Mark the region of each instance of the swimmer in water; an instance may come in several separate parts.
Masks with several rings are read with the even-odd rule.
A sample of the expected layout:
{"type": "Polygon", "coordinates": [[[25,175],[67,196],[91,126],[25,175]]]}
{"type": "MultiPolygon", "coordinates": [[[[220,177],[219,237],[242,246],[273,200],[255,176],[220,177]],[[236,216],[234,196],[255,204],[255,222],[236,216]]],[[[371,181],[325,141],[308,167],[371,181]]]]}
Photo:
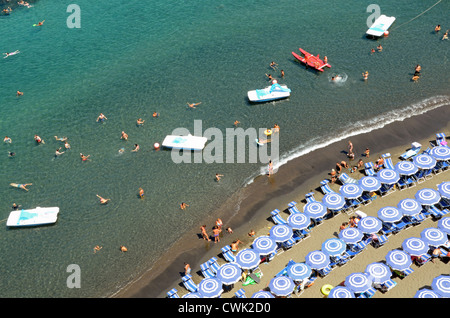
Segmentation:
{"type": "Polygon", "coordinates": [[[82,161],[87,161],[89,159],[90,155],[86,155],[88,156],[82,154],[81,152],[80,154],[80,158],[81,156],[82,161]]]}
{"type": "Polygon", "coordinates": [[[367,71],[364,73],[362,73],[363,77],[363,78],[365,81],[368,80],[369,72],[367,71]]]}
{"type": "Polygon", "coordinates": [[[55,157],[62,155],[64,152],[65,151],[61,151],[61,148],[63,147],[58,148],[55,152],[55,157]]]}
{"type": "Polygon", "coordinates": [[[198,105],[202,103],[200,102],[198,103],[187,103],[188,107],[194,109],[197,107],[194,107],[198,105]]]}
{"type": "Polygon", "coordinates": [[[155,112],[153,112],[152,116],[155,118],[159,117],[161,115],[159,113],[155,112]]]}
{"type": "Polygon", "coordinates": [[[100,203],[103,204],[109,203],[107,202],[110,201],[110,199],[106,199],[102,197],[97,194],[96,196],[100,199],[100,203]]]}
{"type": "Polygon", "coordinates": [[[142,126],[144,123],[146,121],[141,118],[138,118],[136,124],[137,122],[137,126],[142,126]]]}
{"type": "Polygon", "coordinates": [[[55,137],[55,141],[56,140],[64,142],[67,140],[67,137],[61,137],[53,136],[55,137]]]}
{"type": "Polygon", "coordinates": [[[121,134],[121,139],[125,140],[126,142],[128,140],[128,136],[123,130],[121,134]]]}
{"type": "Polygon", "coordinates": [[[36,135],[35,134],[34,139],[38,144],[43,143],[41,144],[45,144],[44,140],[40,137],[41,136],[36,135]]]}
{"type": "Polygon", "coordinates": [[[18,96],[23,96],[23,92],[19,91],[16,92],[16,96],[20,97],[18,96]]]}
{"type": "Polygon", "coordinates": [[[107,120],[106,116],[102,113],[101,112],[96,121],[98,122],[102,122],[106,120],[107,120]]]}
{"type": "Polygon", "coordinates": [[[39,22],[35,25],[38,26],[42,26],[44,24],[45,20],[39,22]]]}
{"type": "Polygon", "coordinates": [[[5,135],[4,142],[7,143],[12,143],[12,141],[10,137],[6,136],[5,135]]]}
{"type": "Polygon", "coordinates": [[[133,148],[132,152],[136,152],[139,151],[140,148],[138,144],[135,144],[134,146],[134,150],[133,148]]]}

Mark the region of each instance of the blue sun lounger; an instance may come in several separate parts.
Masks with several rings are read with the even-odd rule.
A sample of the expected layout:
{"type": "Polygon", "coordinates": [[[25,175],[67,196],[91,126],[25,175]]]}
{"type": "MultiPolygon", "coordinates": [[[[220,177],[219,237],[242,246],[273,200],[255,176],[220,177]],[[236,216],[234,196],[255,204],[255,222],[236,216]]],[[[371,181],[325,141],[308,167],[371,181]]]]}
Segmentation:
{"type": "Polygon", "coordinates": [[[287,221],[280,216],[279,213],[280,211],[277,209],[276,209],[272,211],[271,214],[273,222],[277,225],[280,224],[287,224],[287,221]]]}
{"type": "Polygon", "coordinates": [[[341,173],[339,176],[339,180],[340,180],[342,184],[353,183],[357,183],[359,182],[355,179],[350,177],[345,173],[341,173]]]}
{"type": "Polygon", "coordinates": [[[235,262],[236,259],[234,255],[231,250],[231,248],[228,244],[221,249],[222,253],[223,256],[226,261],[231,262],[235,262]]]}
{"type": "Polygon", "coordinates": [[[368,176],[376,176],[376,172],[375,171],[373,162],[368,162],[364,164],[365,170],[365,175],[368,176]]]}
{"type": "Polygon", "coordinates": [[[208,262],[209,267],[215,274],[219,270],[220,266],[217,261],[217,258],[216,257],[212,257],[208,262]]]}
{"type": "Polygon", "coordinates": [[[390,169],[395,170],[395,168],[391,158],[391,154],[390,153],[386,153],[382,155],[382,157],[384,160],[384,164],[383,164],[385,168],[389,168],[390,169]]]}
{"type": "Polygon", "coordinates": [[[183,284],[188,291],[192,292],[196,292],[198,289],[198,285],[194,283],[193,279],[192,281],[192,276],[189,274],[188,274],[184,276],[183,275],[182,280],[183,284]]]}
{"type": "Polygon", "coordinates": [[[175,288],[171,289],[171,290],[167,292],[167,298],[180,298],[178,294],[177,295],[177,290],[175,288]]]}
{"type": "Polygon", "coordinates": [[[210,268],[207,262],[200,264],[200,266],[202,275],[206,278],[214,278],[215,276],[215,275],[210,268]]]}
{"type": "Polygon", "coordinates": [[[322,189],[323,194],[327,194],[329,193],[336,192],[332,190],[329,185],[329,181],[325,179],[320,182],[321,186],[321,191],[322,189]]]}
{"type": "Polygon", "coordinates": [[[433,146],[447,145],[446,138],[446,134],[444,133],[437,133],[436,135],[436,139],[435,144],[431,144],[431,142],[430,141],[431,146],[435,147],[433,146]]]}
{"type": "Polygon", "coordinates": [[[314,196],[314,192],[309,192],[311,193],[307,193],[305,196],[306,202],[308,203],[317,201],[314,196]]]}
{"type": "Polygon", "coordinates": [[[400,154],[400,158],[403,160],[406,160],[411,158],[415,156],[420,152],[421,148],[421,144],[417,142],[413,142],[411,145],[411,149],[410,149],[401,155],[400,154]]]}
{"type": "Polygon", "coordinates": [[[239,288],[239,290],[235,292],[235,298],[247,298],[245,292],[245,290],[241,288],[240,290],[239,288]]]}

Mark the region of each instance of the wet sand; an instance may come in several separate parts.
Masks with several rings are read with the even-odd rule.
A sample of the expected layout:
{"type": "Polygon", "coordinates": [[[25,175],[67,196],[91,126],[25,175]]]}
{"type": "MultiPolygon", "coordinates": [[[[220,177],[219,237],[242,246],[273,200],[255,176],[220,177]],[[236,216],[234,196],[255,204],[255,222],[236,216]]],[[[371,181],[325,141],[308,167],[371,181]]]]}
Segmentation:
{"type": "MultiPolygon", "coordinates": [[[[219,216],[224,222],[224,229],[230,226],[233,230],[232,235],[223,231],[219,243],[205,241],[199,236],[201,223],[185,235],[150,269],[139,279],[117,293],[113,297],[146,297],[155,298],[166,297],[166,292],[172,288],[176,288],[180,296],[188,292],[181,283],[181,276],[185,261],[191,265],[194,282],[199,283],[203,277],[200,273],[200,264],[214,256],[219,258],[219,264],[226,263],[220,255],[221,248],[237,239],[242,240],[241,249],[250,246],[253,239],[246,234],[252,229],[256,231],[256,236],[267,234],[273,223],[270,218],[270,211],[277,208],[283,211],[292,200],[298,202],[298,209],[303,209],[305,194],[313,190],[318,201],[323,196],[319,188],[321,180],[329,178],[329,173],[337,161],[347,160],[346,153],[348,140],[343,140],[292,160],[280,168],[273,177],[260,176],[250,185],[229,199],[216,211],[212,211],[210,218],[204,222],[209,230],[219,216]]],[[[410,148],[412,142],[416,141],[422,144],[422,149],[426,149],[435,138],[436,133],[443,132],[450,136],[450,106],[446,105],[421,115],[390,124],[381,129],[348,138],[353,142],[356,158],[351,162],[355,164],[361,157],[364,162],[375,161],[382,153],[391,152],[394,164],[399,161],[398,156],[410,148]],[[369,160],[361,156],[367,146],[371,151],[369,160]]],[[[370,247],[343,267],[335,269],[324,279],[319,278],[311,288],[306,289],[300,297],[321,297],[320,288],[323,284],[338,285],[350,273],[364,270],[369,263],[383,260],[386,253],[392,249],[400,247],[403,240],[410,236],[420,236],[420,231],[427,227],[435,227],[437,222],[427,219],[423,224],[390,236],[387,244],[379,249],[370,247]]],[[[319,249],[323,241],[336,235],[341,223],[348,220],[349,216],[342,213],[313,229],[310,238],[301,242],[289,250],[277,256],[268,264],[261,264],[260,268],[264,274],[260,284],[245,286],[248,298],[257,290],[265,287],[273,276],[281,270],[291,258],[300,263],[309,251],[319,249]]],[[[439,260],[415,269],[414,275],[401,280],[394,289],[385,294],[378,292],[375,297],[413,297],[419,286],[430,285],[433,278],[443,273],[448,273],[448,265],[439,260]]],[[[418,188],[427,187],[436,188],[436,184],[450,180],[450,172],[446,171],[410,189],[396,192],[385,197],[376,199],[373,203],[360,209],[369,215],[375,215],[379,208],[389,205],[395,205],[404,197],[413,197],[418,188]]],[[[242,285],[239,281],[230,292],[224,293],[222,297],[231,297],[242,285]]],[[[361,172],[349,175],[357,179],[362,176],[361,172]]],[[[336,184],[332,187],[337,190],[340,184],[336,184]]],[[[283,213],[283,217],[287,219],[288,213],[283,213]]]]}

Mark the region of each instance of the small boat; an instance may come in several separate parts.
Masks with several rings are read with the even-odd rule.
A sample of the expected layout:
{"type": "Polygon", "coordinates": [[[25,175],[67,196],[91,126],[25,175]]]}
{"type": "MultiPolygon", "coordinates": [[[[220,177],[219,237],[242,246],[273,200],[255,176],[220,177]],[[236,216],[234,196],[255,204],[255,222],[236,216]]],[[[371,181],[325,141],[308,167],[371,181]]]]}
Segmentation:
{"type": "Polygon", "coordinates": [[[379,37],[385,34],[390,27],[394,22],[397,19],[394,17],[389,17],[385,15],[380,15],[375,21],[369,29],[367,30],[366,35],[372,36],[375,37],[379,37]]]}
{"type": "Polygon", "coordinates": [[[323,72],[323,67],[327,67],[331,68],[331,65],[327,63],[320,59],[319,54],[316,56],[312,55],[311,53],[307,52],[301,48],[299,48],[300,52],[305,56],[303,57],[292,51],[292,55],[301,62],[319,71],[323,72]]]}
{"type": "Polygon", "coordinates": [[[289,97],[291,91],[286,85],[282,85],[278,84],[276,80],[272,80],[272,85],[267,87],[263,89],[259,89],[248,91],[248,99],[252,102],[265,102],[270,101],[277,100],[289,97]]]}
{"type": "Polygon", "coordinates": [[[201,150],[204,148],[208,138],[204,137],[192,136],[190,133],[186,136],[167,135],[162,143],[163,147],[174,149],[193,150],[201,150]]]}
{"type": "Polygon", "coordinates": [[[59,211],[59,207],[51,207],[45,208],[37,207],[34,209],[12,211],[8,217],[6,225],[10,227],[33,226],[37,226],[41,225],[52,224],[56,222],[59,211]]]}

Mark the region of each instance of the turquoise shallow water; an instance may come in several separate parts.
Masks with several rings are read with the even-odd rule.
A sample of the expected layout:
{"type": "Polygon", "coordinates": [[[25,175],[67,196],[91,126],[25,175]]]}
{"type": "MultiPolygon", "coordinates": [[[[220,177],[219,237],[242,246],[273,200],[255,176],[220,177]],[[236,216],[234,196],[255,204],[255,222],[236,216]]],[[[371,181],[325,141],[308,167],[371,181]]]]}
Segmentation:
{"type": "Polygon", "coordinates": [[[203,130],[214,126],[224,131],[239,119],[243,128],[266,128],[278,123],[282,129],[280,148],[282,162],[330,142],[445,104],[448,99],[448,43],[432,32],[437,23],[448,29],[449,2],[445,1],[413,21],[406,23],[437,1],[378,1],[383,13],[397,17],[390,36],[376,41],[365,39],[368,1],[321,1],[319,6],[315,1],[251,1],[239,2],[228,0],[207,3],[198,1],[117,1],[102,2],[76,1],[81,9],[81,29],[69,29],[66,25],[68,0],[53,2],[40,0],[31,8],[16,9],[8,16],[0,17],[1,33],[0,52],[20,50],[20,54],[1,60],[0,89],[0,133],[12,138],[13,144],[2,144],[0,152],[0,219],[7,219],[13,201],[29,209],[38,206],[60,206],[59,221],[53,226],[23,229],[0,228],[0,296],[7,297],[89,297],[107,296],[138,277],[186,230],[196,226],[225,199],[247,184],[260,173],[261,163],[227,164],[223,163],[173,164],[169,150],[154,152],[151,146],[180,126],[193,131],[194,120],[202,120],[203,130]],[[289,100],[259,105],[250,105],[245,97],[248,90],[265,87],[268,83],[264,73],[270,73],[293,90],[289,100]],[[319,75],[303,68],[290,54],[301,46],[315,54],[327,55],[332,68],[319,75]],[[66,287],[67,267],[77,263],[81,269],[81,289],[71,289],[66,287]],[[72,149],[55,160],[54,151],[62,144],[54,139],[55,135],[68,136],[72,149]],[[334,73],[346,73],[349,79],[342,85],[333,85],[329,80],[334,73]],[[11,182],[33,182],[28,193],[8,186],[11,182]],[[409,81],[418,62],[423,69],[419,84],[409,81]],[[275,60],[287,75],[282,79],[268,67],[275,60]],[[107,206],[98,205],[97,193],[112,200],[107,206]],[[45,139],[46,144],[37,146],[32,138],[36,133],[45,139]],[[101,125],[94,121],[102,111],[109,119],[101,125]],[[186,102],[201,102],[196,110],[186,110],[186,102]],[[226,175],[219,184],[213,181],[216,171],[226,175]],[[92,155],[89,162],[81,162],[79,152],[92,155]],[[145,189],[145,200],[136,198],[139,186],[145,189]],[[382,53],[369,54],[380,42],[384,48],[382,53]],[[134,125],[139,116],[147,120],[143,128],[134,125]],[[363,83],[360,73],[370,71],[369,82],[363,83]],[[181,201],[191,205],[185,213],[178,208],[181,201]],[[122,129],[129,134],[129,142],[119,139],[122,129]],[[142,147],[138,153],[130,152],[136,142],[142,147]],[[44,18],[46,23],[40,28],[31,26],[44,18]],[[128,246],[129,253],[120,253],[119,245],[128,246]],[[104,246],[99,253],[93,254],[94,245],[104,246]],[[7,158],[7,151],[17,152],[14,159],[7,158]],[[15,95],[17,89],[25,93],[19,99],[15,95]],[[162,115],[156,119],[151,116],[154,110],[162,115]],[[123,147],[126,152],[119,156],[118,150],[123,147]]]}

